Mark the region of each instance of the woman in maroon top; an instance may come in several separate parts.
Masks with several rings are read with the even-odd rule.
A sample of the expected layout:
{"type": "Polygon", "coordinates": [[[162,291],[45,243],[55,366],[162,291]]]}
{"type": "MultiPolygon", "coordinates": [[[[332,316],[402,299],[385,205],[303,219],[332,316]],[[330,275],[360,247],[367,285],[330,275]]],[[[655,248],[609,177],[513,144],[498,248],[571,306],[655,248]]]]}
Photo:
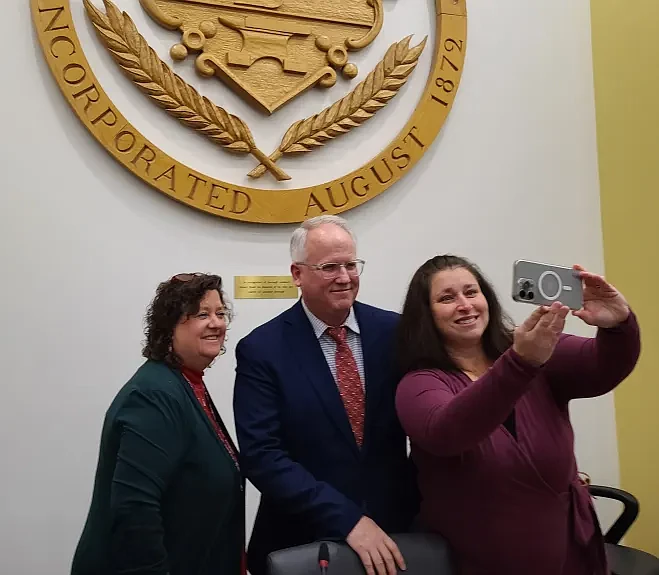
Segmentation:
{"type": "Polygon", "coordinates": [[[537,307],[525,322],[515,329],[503,311],[491,286],[472,263],[454,256],[436,256],[420,267],[411,281],[399,329],[399,362],[405,374],[397,390],[397,409],[402,424],[410,438],[423,499],[420,519],[423,527],[444,536],[452,547],[459,575],[603,575],[608,573],[602,537],[590,497],[578,477],[568,406],[570,399],[600,396],[614,389],[634,368],[640,349],[638,325],[622,295],[602,278],[578,267],[584,287],[584,307],[573,314],[598,329],[595,339],[562,334],[568,309],[557,302],[550,307],[537,307]]]}

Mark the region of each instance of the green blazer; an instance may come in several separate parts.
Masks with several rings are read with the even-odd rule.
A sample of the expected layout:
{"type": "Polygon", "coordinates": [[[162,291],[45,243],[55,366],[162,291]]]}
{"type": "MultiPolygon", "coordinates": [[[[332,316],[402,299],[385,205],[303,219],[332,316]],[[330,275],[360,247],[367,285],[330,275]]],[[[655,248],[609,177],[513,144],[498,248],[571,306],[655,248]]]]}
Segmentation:
{"type": "Polygon", "coordinates": [[[244,542],[244,484],[233,460],[217,435],[189,385],[180,372],[158,362],[146,361],[115,398],[106,414],[102,432],[99,458],[90,511],[73,560],[71,575],[240,575],[244,542]]]}

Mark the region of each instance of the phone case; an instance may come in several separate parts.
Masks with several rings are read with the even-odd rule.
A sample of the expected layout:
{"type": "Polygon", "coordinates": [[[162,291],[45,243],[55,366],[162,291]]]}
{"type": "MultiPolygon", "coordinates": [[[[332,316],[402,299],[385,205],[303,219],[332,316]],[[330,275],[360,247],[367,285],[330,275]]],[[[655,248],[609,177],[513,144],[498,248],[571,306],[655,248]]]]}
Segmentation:
{"type": "Polygon", "coordinates": [[[517,260],[514,265],[512,296],[515,301],[537,305],[551,305],[554,301],[558,301],[574,310],[582,308],[583,302],[583,294],[582,283],[576,271],[570,268],[545,264],[524,260],[517,260]]]}

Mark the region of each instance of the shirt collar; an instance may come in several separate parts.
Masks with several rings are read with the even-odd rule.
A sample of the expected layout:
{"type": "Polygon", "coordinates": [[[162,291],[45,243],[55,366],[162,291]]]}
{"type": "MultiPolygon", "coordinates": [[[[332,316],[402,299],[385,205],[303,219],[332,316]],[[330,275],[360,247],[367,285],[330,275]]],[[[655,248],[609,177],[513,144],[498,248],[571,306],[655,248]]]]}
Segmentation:
{"type": "MultiPolygon", "coordinates": [[[[319,339],[326,331],[330,327],[312,313],[307,306],[303,299],[300,299],[305,313],[311,324],[317,339],[319,339]]],[[[354,307],[351,307],[349,314],[346,320],[342,325],[346,327],[355,333],[359,334],[360,331],[356,316],[354,312],[354,307]]]]}

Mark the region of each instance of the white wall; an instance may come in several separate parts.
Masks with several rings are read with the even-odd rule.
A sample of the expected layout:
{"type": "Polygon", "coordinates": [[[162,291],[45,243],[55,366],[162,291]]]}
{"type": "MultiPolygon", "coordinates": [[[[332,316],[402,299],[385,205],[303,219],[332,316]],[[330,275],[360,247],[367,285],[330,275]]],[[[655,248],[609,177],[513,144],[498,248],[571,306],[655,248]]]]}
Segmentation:
{"type": "MultiPolygon", "coordinates": [[[[177,272],[198,270],[220,272],[231,286],[233,275],[288,273],[287,241],[292,228],[238,224],[201,214],[159,195],[118,165],[97,145],[74,116],[47,69],[30,22],[28,3],[14,1],[6,9],[5,41],[11,48],[6,55],[0,103],[3,116],[2,163],[4,182],[0,203],[2,334],[3,398],[0,404],[1,458],[0,568],[11,575],[65,574],[89,504],[103,414],[115,393],[140,363],[142,315],[157,283],[177,272]]],[[[473,258],[491,278],[516,320],[525,317],[530,308],[510,302],[508,295],[512,260],[521,257],[567,264],[578,262],[601,272],[602,262],[588,0],[469,0],[469,35],[466,67],[456,104],[443,132],[417,168],[395,187],[347,216],[360,238],[359,252],[368,262],[362,283],[361,300],[387,308],[399,309],[409,277],[426,258],[449,250],[473,258]]],[[[204,156],[203,144],[146,103],[116,71],[91,34],[78,0],[72,0],[82,44],[104,87],[131,121],[173,155],[186,154],[211,173],[224,156],[204,156]]],[[[618,484],[618,472],[612,398],[577,403],[573,410],[580,467],[601,484],[618,484]]],[[[291,305],[288,301],[235,301],[236,320],[230,332],[229,351],[207,375],[211,391],[230,428],[234,343],[251,329],[291,305]]],[[[426,0],[387,0],[384,39],[356,60],[365,72],[384,46],[411,31],[429,32],[426,0]],[[411,5],[419,9],[421,16],[407,16],[411,5]],[[389,29],[402,21],[407,28],[389,29]]],[[[300,178],[336,177],[333,166],[351,161],[349,155],[378,148],[387,128],[373,126],[369,145],[366,132],[334,148],[332,165],[315,158],[300,168],[300,178]]],[[[117,4],[128,9],[163,55],[175,40],[143,18],[137,2],[126,0],[117,4]]],[[[412,103],[402,101],[385,116],[394,127],[404,121],[430,64],[427,53],[409,90],[412,103]]],[[[226,105],[246,114],[239,101],[227,96],[226,105]]],[[[321,96],[314,101],[299,104],[318,110],[321,96]]],[[[250,519],[257,500],[252,492],[249,503],[250,519]]],[[[574,322],[571,331],[590,333],[574,322]]]]}

